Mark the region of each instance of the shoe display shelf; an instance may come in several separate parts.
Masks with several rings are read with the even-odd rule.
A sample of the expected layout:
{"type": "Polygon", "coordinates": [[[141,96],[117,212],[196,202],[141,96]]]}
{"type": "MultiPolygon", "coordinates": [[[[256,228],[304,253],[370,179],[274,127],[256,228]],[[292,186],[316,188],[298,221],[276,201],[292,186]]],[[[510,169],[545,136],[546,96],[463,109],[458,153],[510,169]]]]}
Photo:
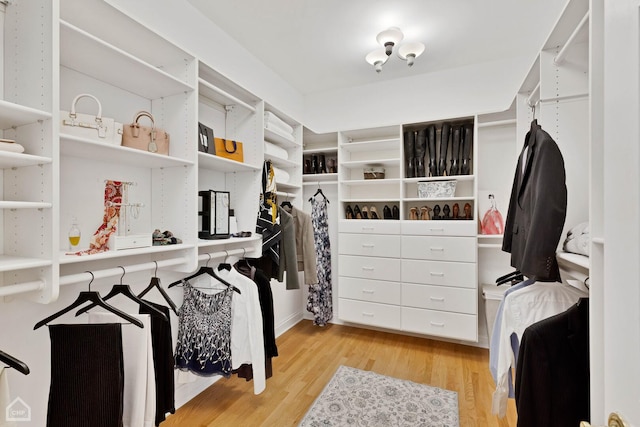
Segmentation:
{"type": "Polygon", "coordinates": [[[303,132],[303,171],[302,178],[304,186],[318,186],[321,184],[338,184],[338,136],[336,132],[324,134],[316,134],[305,128],[303,132]]]}

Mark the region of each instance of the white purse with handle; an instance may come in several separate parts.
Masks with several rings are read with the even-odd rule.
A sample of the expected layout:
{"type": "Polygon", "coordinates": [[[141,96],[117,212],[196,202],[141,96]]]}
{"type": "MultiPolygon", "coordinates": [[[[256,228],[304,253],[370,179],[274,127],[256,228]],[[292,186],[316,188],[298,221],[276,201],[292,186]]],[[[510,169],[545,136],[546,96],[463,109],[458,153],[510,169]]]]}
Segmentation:
{"type": "Polygon", "coordinates": [[[60,133],[114,145],[121,145],[122,137],[122,124],[116,122],[111,118],[106,118],[102,116],[102,106],[99,100],[94,96],[86,93],[77,95],[73,100],[70,111],[61,110],[61,126],[60,133]],[[76,108],[78,101],[82,98],[89,98],[95,101],[98,107],[97,115],[76,112],[76,108]]]}

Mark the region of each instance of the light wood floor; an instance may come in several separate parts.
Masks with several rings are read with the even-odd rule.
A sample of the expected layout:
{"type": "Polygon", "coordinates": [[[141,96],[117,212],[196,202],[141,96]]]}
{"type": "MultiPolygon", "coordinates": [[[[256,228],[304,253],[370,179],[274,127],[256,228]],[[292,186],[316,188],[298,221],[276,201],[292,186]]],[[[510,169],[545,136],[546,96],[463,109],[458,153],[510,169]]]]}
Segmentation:
{"type": "Polygon", "coordinates": [[[502,420],[491,414],[491,398],[494,386],[488,366],[488,350],[462,345],[338,325],[330,325],[322,328],[315,326],[309,321],[302,321],[277,339],[279,356],[273,359],[273,376],[267,380],[266,390],[258,396],[253,394],[253,383],[234,377],[220,380],[179,409],[174,415],[170,415],[161,427],[232,426],[296,426],[332,376],[340,364],[459,392],[460,427],[515,427],[517,418],[513,399],[509,399],[508,415],[502,420]]]}

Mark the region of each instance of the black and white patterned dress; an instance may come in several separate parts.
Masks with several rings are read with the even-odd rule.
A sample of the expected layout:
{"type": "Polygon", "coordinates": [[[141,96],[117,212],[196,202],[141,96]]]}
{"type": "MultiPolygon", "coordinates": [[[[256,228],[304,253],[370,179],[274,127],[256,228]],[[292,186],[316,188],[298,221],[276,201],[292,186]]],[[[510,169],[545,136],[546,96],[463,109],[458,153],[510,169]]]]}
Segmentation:
{"type": "Polygon", "coordinates": [[[230,344],[231,338],[232,297],[233,293],[232,288],[227,288],[215,294],[207,294],[195,288],[188,282],[183,281],[184,301],[179,310],[179,327],[175,358],[176,367],[181,370],[190,371],[199,375],[208,376],[217,374],[229,377],[232,369],[230,344]]]}
{"type": "Polygon", "coordinates": [[[314,324],[320,326],[325,326],[333,317],[332,289],[331,272],[331,252],[328,228],[328,201],[324,198],[320,200],[313,198],[310,201],[312,205],[312,222],[314,234],[314,243],[317,261],[317,268],[318,284],[309,284],[309,293],[307,305],[307,310],[314,314],[314,324]]]}

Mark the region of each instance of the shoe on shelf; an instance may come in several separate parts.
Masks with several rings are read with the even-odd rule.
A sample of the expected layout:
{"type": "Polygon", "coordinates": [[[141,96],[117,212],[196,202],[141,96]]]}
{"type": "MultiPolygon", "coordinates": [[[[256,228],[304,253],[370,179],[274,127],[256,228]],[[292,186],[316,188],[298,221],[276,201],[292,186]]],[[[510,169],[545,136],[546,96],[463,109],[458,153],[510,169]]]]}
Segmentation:
{"type": "Polygon", "coordinates": [[[352,209],[350,205],[347,205],[345,211],[346,220],[347,219],[352,219],[354,218],[354,214],[352,209]]]}
{"type": "Polygon", "coordinates": [[[369,219],[369,214],[368,216],[369,210],[367,206],[363,206],[361,210],[362,218],[365,219],[369,219]]]}
{"type": "Polygon", "coordinates": [[[439,205],[437,204],[436,204],[433,209],[433,214],[432,219],[437,220],[438,220],[442,219],[440,215],[441,209],[439,205]]]}
{"type": "Polygon", "coordinates": [[[380,219],[379,215],[378,214],[377,208],[375,206],[371,206],[369,210],[370,211],[370,215],[371,219],[380,219]]]}
{"type": "Polygon", "coordinates": [[[452,218],[455,219],[459,219],[459,205],[458,203],[454,203],[453,208],[453,213],[452,218]]]}
{"type": "Polygon", "coordinates": [[[385,205],[383,209],[383,218],[386,219],[392,219],[392,214],[391,210],[388,205],[385,205]]]}
{"type": "Polygon", "coordinates": [[[465,203],[464,208],[464,218],[469,220],[472,219],[471,206],[469,203],[465,203]]]}
{"type": "Polygon", "coordinates": [[[409,220],[418,220],[418,208],[416,207],[411,207],[410,210],[409,220]]]}
{"type": "Polygon", "coordinates": [[[449,205],[447,204],[445,204],[442,211],[443,213],[443,219],[447,220],[452,218],[450,216],[451,211],[449,205]]]}
{"type": "Polygon", "coordinates": [[[353,211],[353,215],[355,219],[362,219],[362,213],[358,205],[355,205],[353,211]]]}
{"type": "Polygon", "coordinates": [[[422,206],[420,209],[420,220],[431,220],[431,213],[432,209],[430,207],[426,206],[422,206]]]}
{"type": "Polygon", "coordinates": [[[398,220],[400,219],[400,215],[398,206],[396,205],[394,205],[392,209],[392,218],[396,220],[398,220]]]}

